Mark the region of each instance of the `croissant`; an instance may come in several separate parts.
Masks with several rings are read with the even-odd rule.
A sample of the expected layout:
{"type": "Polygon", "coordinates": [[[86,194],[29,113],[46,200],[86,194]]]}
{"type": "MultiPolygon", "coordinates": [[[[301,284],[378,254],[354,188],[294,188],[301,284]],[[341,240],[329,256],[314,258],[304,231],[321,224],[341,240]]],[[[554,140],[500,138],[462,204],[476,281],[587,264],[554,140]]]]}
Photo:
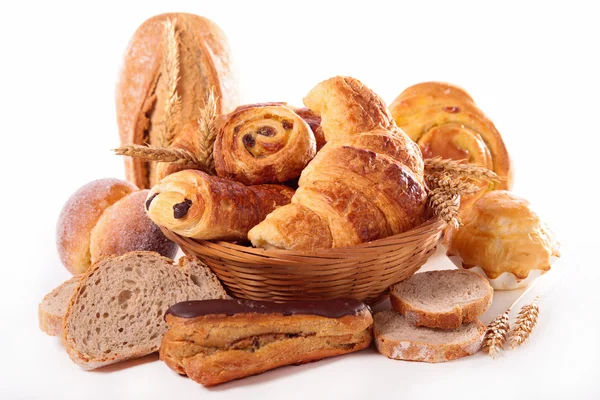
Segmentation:
{"type": "Polygon", "coordinates": [[[482,166],[494,171],[502,180],[498,183],[482,184],[482,190],[473,195],[461,198],[461,206],[465,207],[470,205],[489,190],[508,189],[511,185],[511,165],[508,153],[501,136],[493,124],[476,105],[471,97],[464,90],[446,83],[428,82],[415,85],[407,89],[398,96],[390,106],[390,110],[397,124],[408,136],[419,144],[424,158],[440,157],[461,160],[482,166]]]}
{"type": "Polygon", "coordinates": [[[197,170],[183,170],[167,176],[151,189],[146,201],[147,214],[153,222],[182,236],[205,240],[245,240],[250,229],[264,219],[268,214],[279,206],[288,204],[294,192],[291,188],[281,185],[259,185],[247,187],[237,182],[209,175],[197,170]]]}
{"type": "Polygon", "coordinates": [[[342,247],[378,239],[408,230],[422,223],[425,217],[427,193],[423,181],[423,163],[418,146],[395,125],[383,101],[369,89],[356,79],[345,77],[335,77],[319,84],[303,99],[306,105],[322,117],[321,123],[327,142],[302,173],[298,183],[299,187],[292,199],[291,204],[276,209],[262,222],[250,230],[248,237],[256,247],[310,250],[321,248],[342,247]]]}
{"type": "Polygon", "coordinates": [[[225,117],[219,130],[214,146],[215,168],[218,176],[233,179],[247,185],[267,183],[282,183],[298,177],[304,168],[316,153],[316,141],[312,129],[304,119],[283,103],[266,103],[239,107],[232,113],[225,117]]]}

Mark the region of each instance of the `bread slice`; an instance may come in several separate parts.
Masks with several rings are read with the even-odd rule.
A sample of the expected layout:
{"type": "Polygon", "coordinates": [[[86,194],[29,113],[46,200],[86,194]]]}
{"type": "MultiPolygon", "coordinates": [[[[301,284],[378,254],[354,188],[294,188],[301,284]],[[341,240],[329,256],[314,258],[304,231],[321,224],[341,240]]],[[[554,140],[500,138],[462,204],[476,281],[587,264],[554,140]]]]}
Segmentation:
{"type": "Polygon", "coordinates": [[[390,358],[399,360],[420,361],[434,363],[452,360],[474,354],[480,349],[486,330],[485,325],[478,320],[461,326],[457,329],[449,330],[435,329],[415,326],[400,314],[391,310],[377,313],[374,317],[374,332],[375,344],[378,352],[390,358]]]}
{"type": "Polygon", "coordinates": [[[396,311],[404,315],[408,322],[414,325],[433,328],[452,329],[460,327],[464,323],[475,321],[477,317],[486,312],[491,304],[493,295],[493,289],[485,278],[476,273],[460,269],[442,270],[418,273],[390,288],[390,298],[392,306],[396,311]]]}
{"type": "Polygon", "coordinates": [[[42,331],[51,336],[60,336],[61,330],[65,314],[71,297],[79,281],[81,276],[74,276],[54,289],[44,297],[38,308],[38,314],[39,326],[42,331]]]}
{"type": "Polygon", "coordinates": [[[207,267],[198,259],[187,257],[181,258],[179,267],[173,265],[171,260],[153,252],[139,251],[103,258],[96,263],[84,274],[71,299],[66,314],[63,327],[62,338],[66,350],[72,360],[86,370],[94,369],[99,367],[152,353],[158,350],[163,336],[167,329],[164,317],[166,310],[173,304],[184,301],[217,298],[225,298],[225,291],[207,267]]]}

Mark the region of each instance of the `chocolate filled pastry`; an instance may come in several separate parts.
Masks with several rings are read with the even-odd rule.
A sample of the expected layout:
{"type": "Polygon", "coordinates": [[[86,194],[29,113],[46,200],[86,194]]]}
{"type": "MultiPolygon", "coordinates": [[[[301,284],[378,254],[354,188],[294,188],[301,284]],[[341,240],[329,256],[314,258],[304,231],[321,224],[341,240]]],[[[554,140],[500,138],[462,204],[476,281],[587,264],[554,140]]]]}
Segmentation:
{"type": "Polygon", "coordinates": [[[316,154],[316,141],[312,130],[308,123],[291,108],[282,103],[266,103],[239,107],[223,119],[214,146],[215,168],[218,176],[236,180],[247,185],[270,183],[282,183],[300,176],[301,171],[316,154]]]}
{"type": "Polygon", "coordinates": [[[481,190],[473,195],[461,197],[461,208],[467,207],[490,190],[511,189],[511,165],[508,153],[500,134],[493,124],[478,107],[467,92],[453,85],[439,82],[425,82],[410,87],[400,94],[389,107],[397,125],[413,140],[419,144],[424,158],[440,157],[447,159],[463,160],[492,170],[501,178],[501,182],[493,183],[472,182],[481,186],[481,190]]]}
{"type": "Polygon", "coordinates": [[[211,386],[264,372],[285,365],[305,363],[361,350],[369,347],[372,339],[371,327],[373,321],[369,309],[362,303],[354,299],[340,300],[298,301],[283,303],[243,300],[208,300],[177,303],[169,309],[165,317],[169,330],[163,338],[160,350],[160,359],[179,374],[185,374],[195,381],[206,386],[211,386]]]}
{"type": "Polygon", "coordinates": [[[306,105],[321,116],[321,122],[327,142],[303,171],[291,203],[276,210],[249,232],[249,238],[256,247],[304,250],[350,246],[394,235],[416,227],[425,220],[427,195],[423,179],[423,161],[418,146],[395,125],[383,100],[356,79],[347,77],[335,77],[319,84],[303,99],[306,105]]]}
{"type": "Polygon", "coordinates": [[[291,188],[281,185],[267,185],[245,186],[241,183],[209,175],[197,170],[183,170],[167,176],[151,189],[146,201],[147,214],[153,222],[182,236],[205,240],[246,240],[248,231],[262,220],[277,207],[288,204],[294,192],[291,188]]]}

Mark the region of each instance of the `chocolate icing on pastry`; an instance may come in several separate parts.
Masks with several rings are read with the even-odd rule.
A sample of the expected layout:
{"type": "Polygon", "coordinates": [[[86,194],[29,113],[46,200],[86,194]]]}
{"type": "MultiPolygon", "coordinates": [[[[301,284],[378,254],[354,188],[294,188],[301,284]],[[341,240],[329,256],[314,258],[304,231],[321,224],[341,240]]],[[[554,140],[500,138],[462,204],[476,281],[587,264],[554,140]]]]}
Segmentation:
{"type": "Polygon", "coordinates": [[[170,307],[166,313],[181,318],[193,318],[206,315],[226,315],[230,316],[236,314],[248,313],[267,314],[282,314],[286,316],[293,315],[317,315],[329,318],[338,318],[348,315],[353,315],[366,308],[366,305],[359,301],[354,299],[337,299],[333,300],[301,301],[294,301],[283,303],[278,303],[266,301],[240,300],[205,300],[184,302],[178,303],[170,307]]]}

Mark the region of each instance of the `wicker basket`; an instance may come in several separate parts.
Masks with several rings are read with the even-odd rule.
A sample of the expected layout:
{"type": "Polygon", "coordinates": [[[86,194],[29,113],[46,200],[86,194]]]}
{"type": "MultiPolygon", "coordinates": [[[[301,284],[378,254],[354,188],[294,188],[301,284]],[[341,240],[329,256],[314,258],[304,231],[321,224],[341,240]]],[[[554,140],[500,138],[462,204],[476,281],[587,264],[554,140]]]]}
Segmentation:
{"type": "Polygon", "coordinates": [[[257,249],[226,242],[200,241],[180,236],[163,228],[165,235],[179,245],[185,253],[198,256],[209,266],[222,282],[230,295],[236,298],[278,301],[326,299],[349,297],[373,304],[383,299],[387,293],[389,286],[409,277],[417,271],[434,252],[446,223],[436,217],[409,231],[397,235],[347,248],[326,249],[313,252],[257,249]]]}

